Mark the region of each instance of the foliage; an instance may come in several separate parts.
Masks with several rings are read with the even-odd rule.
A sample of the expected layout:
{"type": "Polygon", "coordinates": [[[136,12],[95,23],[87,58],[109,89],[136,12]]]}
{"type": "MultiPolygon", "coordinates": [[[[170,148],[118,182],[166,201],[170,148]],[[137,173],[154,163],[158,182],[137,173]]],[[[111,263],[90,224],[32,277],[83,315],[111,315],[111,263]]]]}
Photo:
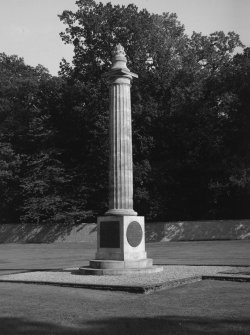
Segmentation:
{"type": "Polygon", "coordinates": [[[14,203],[18,203],[19,179],[18,177],[20,168],[21,162],[20,156],[15,153],[12,148],[10,143],[0,142],[0,188],[1,192],[0,193],[0,204],[1,222],[14,222],[17,218],[17,213],[12,211],[14,203]]]}
{"type": "Polygon", "coordinates": [[[108,189],[108,86],[102,74],[109,70],[111,62],[111,52],[116,43],[121,43],[126,50],[129,68],[140,76],[132,82],[133,148],[134,158],[134,194],[135,210],[150,220],[180,220],[246,218],[250,216],[249,202],[250,196],[250,126],[249,114],[250,64],[249,49],[245,48],[243,53],[237,55],[235,51],[243,47],[237,34],[217,32],[207,36],[194,32],[190,38],[185,34],[185,30],[175,14],[165,13],[161,15],[151,14],[146,10],[140,10],[134,5],[123,6],[98,3],[92,0],[79,0],[77,12],[64,11],[59,19],[67,26],[61,35],[63,42],[74,45],[74,55],[72,65],[62,59],[59,77],[52,77],[42,65],[35,68],[26,65],[20,57],[0,54],[0,157],[1,217],[6,221],[21,218],[21,222],[81,222],[103,213],[107,209],[108,189]]]}
{"type": "MultiPolygon", "coordinates": [[[[228,206],[217,202],[214,185],[224,179],[229,159],[226,140],[229,121],[226,115],[237,108],[238,97],[226,83],[225,73],[233,64],[233,55],[235,48],[242,47],[238,34],[231,32],[226,35],[222,32],[216,32],[207,37],[194,32],[190,39],[185,34],[184,28],[177,19],[176,15],[167,13],[160,15],[151,14],[144,10],[140,11],[133,4],[127,7],[98,4],[93,1],[77,1],[79,8],[75,13],[66,10],[59,18],[67,25],[67,29],[61,35],[65,43],[73,43],[75,52],[72,66],[66,63],[61,63],[61,74],[71,82],[82,81],[85,85],[87,96],[98,97],[99,106],[91,110],[92,115],[100,116],[105,115],[106,99],[101,98],[108,95],[103,88],[102,74],[109,69],[112,49],[119,41],[125,48],[128,59],[128,66],[139,75],[139,79],[133,82],[132,91],[135,197],[135,207],[142,214],[146,214],[149,219],[200,219],[242,215],[236,207],[234,213],[221,209],[228,206]]],[[[107,125],[102,120],[105,131],[99,135],[104,138],[107,125]]],[[[84,99],[85,107],[90,108],[89,102],[84,99]]],[[[103,151],[97,159],[105,159],[103,151]]]]}

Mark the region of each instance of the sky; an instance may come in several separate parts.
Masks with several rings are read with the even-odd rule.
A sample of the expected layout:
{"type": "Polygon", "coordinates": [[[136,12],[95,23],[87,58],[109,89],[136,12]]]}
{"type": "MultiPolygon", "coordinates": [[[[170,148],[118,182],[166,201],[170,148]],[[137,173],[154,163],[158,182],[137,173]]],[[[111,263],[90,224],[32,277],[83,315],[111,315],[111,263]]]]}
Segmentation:
{"type": "MultiPolygon", "coordinates": [[[[8,55],[14,54],[24,58],[26,64],[33,66],[40,64],[48,68],[51,74],[56,75],[59,69],[59,64],[62,58],[71,61],[73,54],[73,46],[65,45],[58,34],[67,27],[59,21],[58,14],[68,9],[74,11],[78,8],[75,4],[75,0],[0,0],[0,53],[4,52],[8,55]]],[[[132,2],[140,8],[138,9],[146,8],[149,12],[154,13],[172,12],[177,14],[179,20],[185,27],[186,33],[190,35],[193,31],[200,32],[206,35],[221,30],[225,32],[234,31],[240,35],[241,40],[245,45],[250,47],[250,22],[249,18],[250,8],[250,0],[102,0],[103,3],[111,2],[113,4],[127,5],[132,2]]]]}

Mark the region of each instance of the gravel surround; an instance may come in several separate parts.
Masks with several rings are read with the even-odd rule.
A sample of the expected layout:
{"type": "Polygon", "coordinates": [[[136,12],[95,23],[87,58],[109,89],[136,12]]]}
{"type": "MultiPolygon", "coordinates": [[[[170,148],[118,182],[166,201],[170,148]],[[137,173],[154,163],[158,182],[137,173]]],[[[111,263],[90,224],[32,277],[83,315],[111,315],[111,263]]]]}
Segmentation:
{"type": "MultiPolygon", "coordinates": [[[[205,278],[223,276],[221,273],[232,271],[236,268],[227,266],[194,266],[168,265],[164,267],[163,272],[144,275],[140,274],[113,276],[104,276],[78,275],[75,267],[61,270],[41,271],[36,271],[26,272],[4,275],[0,275],[0,282],[14,282],[31,283],[66,286],[70,286],[101,289],[121,290],[142,293],[159,289],[174,287],[200,280],[205,276],[205,278]]],[[[240,270],[249,270],[249,268],[245,267],[240,270]]]]}

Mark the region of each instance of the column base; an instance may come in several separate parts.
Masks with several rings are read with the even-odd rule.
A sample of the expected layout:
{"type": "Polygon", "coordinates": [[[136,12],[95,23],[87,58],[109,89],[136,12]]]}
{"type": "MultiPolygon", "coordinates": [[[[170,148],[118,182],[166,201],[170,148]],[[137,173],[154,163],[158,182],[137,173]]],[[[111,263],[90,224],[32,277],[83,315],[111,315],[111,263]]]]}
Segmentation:
{"type": "Polygon", "coordinates": [[[137,216],[137,212],[136,212],[132,209],[109,209],[106,213],[105,211],[105,216],[137,216]]]}

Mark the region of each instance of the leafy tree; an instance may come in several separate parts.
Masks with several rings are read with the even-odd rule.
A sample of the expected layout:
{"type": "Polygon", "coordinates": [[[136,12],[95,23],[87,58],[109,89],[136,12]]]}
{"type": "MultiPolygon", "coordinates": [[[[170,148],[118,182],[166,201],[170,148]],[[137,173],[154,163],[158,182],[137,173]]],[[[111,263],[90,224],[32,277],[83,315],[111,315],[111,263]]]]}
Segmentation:
{"type": "MultiPolygon", "coordinates": [[[[50,76],[47,70],[41,66],[34,68],[27,66],[21,58],[1,54],[0,63],[1,76],[0,85],[0,98],[2,102],[0,112],[1,121],[0,123],[2,144],[1,149],[2,158],[1,162],[2,176],[1,180],[3,203],[1,211],[2,218],[7,222],[11,220],[18,220],[21,214],[21,222],[41,223],[46,222],[71,222],[81,221],[91,215],[91,211],[86,210],[86,200],[88,195],[84,181],[85,171],[81,171],[80,164],[76,164],[72,151],[75,143],[74,138],[77,128],[72,127],[70,132],[68,131],[72,125],[68,126],[68,119],[70,119],[71,105],[74,113],[80,115],[78,107],[67,98],[75,94],[71,86],[65,86],[62,79],[50,76]],[[7,213],[14,213],[10,218],[7,213]]],[[[74,123],[78,125],[77,120],[72,117],[74,123]]]]}
{"type": "Polygon", "coordinates": [[[79,0],[77,12],[65,11],[59,17],[67,27],[61,35],[64,42],[74,44],[74,54],[72,66],[63,59],[59,77],[52,77],[42,65],[33,68],[25,64],[22,58],[0,54],[0,174],[1,200],[0,211],[2,222],[18,221],[36,223],[59,222],[63,224],[70,224],[92,220],[96,214],[101,214],[107,209],[108,191],[108,86],[102,74],[110,70],[112,49],[118,42],[124,45],[127,55],[129,68],[140,76],[132,84],[132,97],[135,209],[150,220],[180,220],[241,218],[250,216],[249,207],[250,190],[249,183],[250,160],[249,97],[249,48],[244,49],[244,53],[235,55],[235,48],[243,47],[237,34],[217,32],[207,36],[194,32],[189,38],[175,14],[165,13],[161,15],[151,14],[146,10],[140,10],[134,5],[123,6],[98,3],[92,0],[79,0]]]}
{"type": "Polygon", "coordinates": [[[26,150],[27,138],[26,134],[29,121],[32,117],[32,113],[36,91],[38,90],[38,82],[43,75],[48,76],[47,71],[40,66],[39,71],[29,66],[25,65],[23,59],[16,56],[11,56],[1,53],[0,56],[0,130],[1,152],[1,193],[2,199],[0,212],[2,220],[6,222],[12,222],[18,220],[20,213],[20,206],[22,205],[20,182],[22,171],[23,156],[26,150]]]}
{"type": "Polygon", "coordinates": [[[249,48],[245,48],[243,53],[235,55],[232,62],[226,65],[221,72],[221,77],[216,89],[221,90],[219,87],[223,82],[224,93],[223,97],[219,102],[219,111],[220,117],[224,119],[224,129],[223,127],[224,143],[223,168],[217,181],[213,180],[210,185],[217,215],[228,218],[244,218],[249,217],[250,213],[249,208],[250,191],[249,182],[249,173],[250,161],[249,150],[250,146],[249,111],[250,68],[249,48]]]}
{"type": "Polygon", "coordinates": [[[1,223],[11,223],[15,222],[18,218],[18,211],[14,209],[16,204],[19,204],[19,198],[18,200],[19,190],[19,174],[20,170],[21,162],[20,156],[15,153],[10,143],[0,142],[0,190],[1,188],[0,197],[0,203],[1,223]]]}
{"type": "Polygon", "coordinates": [[[0,116],[1,123],[0,126],[2,136],[11,141],[18,152],[25,151],[26,147],[26,139],[25,135],[28,128],[29,121],[32,117],[32,113],[37,102],[36,96],[39,90],[39,82],[45,77],[49,77],[47,70],[41,66],[33,68],[25,64],[23,59],[16,56],[8,56],[4,54],[0,54],[0,71],[1,75],[0,86],[0,97],[1,101],[0,116]]]}
{"type": "MultiPolygon", "coordinates": [[[[142,214],[146,214],[149,219],[200,219],[220,215],[213,205],[213,196],[210,187],[218,177],[218,171],[225,172],[225,164],[220,164],[220,158],[225,149],[224,132],[228,121],[222,116],[237,104],[235,95],[228,91],[223,81],[222,70],[232,63],[234,48],[242,46],[238,35],[232,32],[225,35],[222,31],[206,36],[194,33],[190,39],[185,35],[184,28],[177,19],[176,15],[167,13],[160,15],[150,14],[145,9],[140,11],[133,5],[125,6],[97,3],[91,0],[81,0],[76,2],[79,8],[76,12],[64,11],[60,18],[67,26],[66,31],[61,35],[64,42],[73,44],[75,52],[72,66],[64,61],[61,65],[61,75],[73,84],[80,80],[83,84],[85,93],[81,99],[86,110],[101,121],[101,132],[97,135],[99,140],[95,145],[95,150],[106,135],[107,129],[106,115],[108,95],[102,75],[109,69],[112,49],[117,43],[121,43],[125,48],[128,60],[128,66],[139,75],[139,79],[133,82],[132,95],[135,193],[135,207],[142,214]],[[222,84],[223,89],[215,90],[222,84]]],[[[106,150],[101,150],[99,158],[105,163],[106,150]]],[[[95,123],[90,125],[91,130],[95,128],[95,123]]],[[[107,176],[107,169],[102,169],[107,176]]]]}

